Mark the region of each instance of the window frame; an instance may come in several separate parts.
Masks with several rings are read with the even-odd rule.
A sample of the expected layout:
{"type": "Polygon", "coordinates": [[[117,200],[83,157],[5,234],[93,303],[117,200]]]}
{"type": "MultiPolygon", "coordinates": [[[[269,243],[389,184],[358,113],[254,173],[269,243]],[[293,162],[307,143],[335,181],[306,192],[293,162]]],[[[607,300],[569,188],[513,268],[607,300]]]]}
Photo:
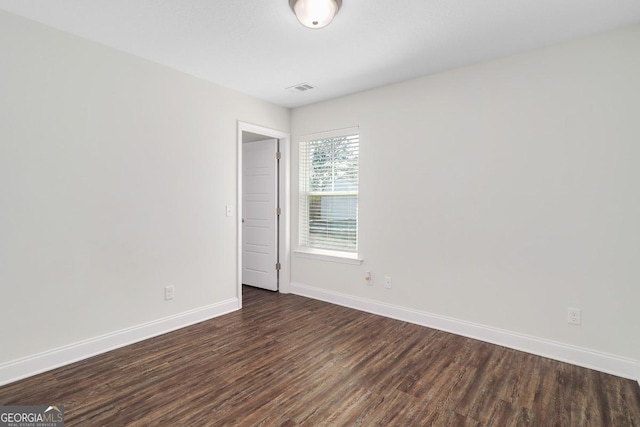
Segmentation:
{"type": "Polygon", "coordinates": [[[294,252],[298,257],[309,258],[352,264],[359,264],[363,261],[359,256],[360,229],[359,224],[359,199],[360,149],[360,136],[359,127],[351,127],[337,130],[306,135],[299,138],[299,168],[298,173],[299,185],[298,246],[294,252]],[[309,158],[304,158],[306,154],[305,144],[330,139],[358,136],[357,146],[358,152],[356,172],[356,190],[351,189],[327,191],[309,191],[311,177],[310,169],[305,172],[302,167],[311,163],[309,158]],[[309,197],[323,197],[348,196],[355,196],[355,208],[356,212],[355,227],[356,241],[354,250],[342,250],[338,248],[328,248],[312,246],[310,236],[310,210],[308,202],[309,197]]]}

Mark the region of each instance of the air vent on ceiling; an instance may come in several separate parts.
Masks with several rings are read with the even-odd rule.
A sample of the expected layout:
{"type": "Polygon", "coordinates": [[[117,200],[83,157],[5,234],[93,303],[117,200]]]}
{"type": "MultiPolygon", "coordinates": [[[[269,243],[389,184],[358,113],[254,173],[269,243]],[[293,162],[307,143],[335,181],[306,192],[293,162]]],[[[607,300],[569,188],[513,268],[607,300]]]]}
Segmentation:
{"type": "Polygon", "coordinates": [[[310,90],[315,88],[315,87],[307,83],[303,83],[296,85],[286,88],[288,90],[294,93],[303,92],[310,90]]]}

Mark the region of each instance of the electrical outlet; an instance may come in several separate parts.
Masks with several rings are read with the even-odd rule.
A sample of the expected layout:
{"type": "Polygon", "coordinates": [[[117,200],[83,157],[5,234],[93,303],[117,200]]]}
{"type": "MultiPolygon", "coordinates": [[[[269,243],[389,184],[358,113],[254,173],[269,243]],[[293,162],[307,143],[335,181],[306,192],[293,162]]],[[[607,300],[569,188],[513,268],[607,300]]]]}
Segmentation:
{"type": "Polygon", "coordinates": [[[164,289],[164,294],[165,300],[172,300],[174,297],[174,286],[166,286],[164,289]]]}
{"type": "Polygon", "coordinates": [[[581,325],[581,310],[576,308],[568,308],[568,323],[574,325],[581,325]]]}
{"type": "Polygon", "coordinates": [[[392,278],[388,276],[386,276],[384,277],[385,283],[384,285],[386,289],[392,289],[392,278]]]}
{"type": "Polygon", "coordinates": [[[372,285],[372,276],[371,272],[367,272],[369,271],[365,272],[365,281],[367,285],[372,285]]]}

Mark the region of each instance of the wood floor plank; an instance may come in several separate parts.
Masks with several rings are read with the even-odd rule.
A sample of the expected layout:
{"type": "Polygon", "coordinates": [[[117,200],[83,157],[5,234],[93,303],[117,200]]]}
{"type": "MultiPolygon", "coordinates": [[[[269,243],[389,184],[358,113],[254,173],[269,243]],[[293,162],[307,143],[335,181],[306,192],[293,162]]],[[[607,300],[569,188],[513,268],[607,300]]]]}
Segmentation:
{"type": "Polygon", "coordinates": [[[468,426],[640,426],[640,388],[636,382],[447,333],[293,295],[286,295],[245,287],[242,310],[1,387],[0,405],[64,404],[67,426],[138,426],[161,425],[194,426],[468,426]]]}

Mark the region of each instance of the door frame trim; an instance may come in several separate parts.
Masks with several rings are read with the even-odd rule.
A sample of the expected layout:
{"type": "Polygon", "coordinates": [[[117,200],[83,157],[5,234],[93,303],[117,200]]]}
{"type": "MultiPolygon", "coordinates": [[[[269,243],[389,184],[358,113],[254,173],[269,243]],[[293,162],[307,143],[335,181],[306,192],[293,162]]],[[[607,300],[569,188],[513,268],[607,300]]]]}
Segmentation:
{"type": "Polygon", "coordinates": [[[279,173],[279,181],[280,205],[281,209],[279,235],[279,255],[281,267],[279,279],[279,293],[290,293],[290,260],[291,256],[290,233],[291,215],[290,178],[291,156],[291,138],[289,133],[241,121],[237,121],[237,176],[236,199],[236,220],[237,240],[236,244],[237,254],[237,293],[239,308],[242,307],[242,207],[242,174],[243,168],[242,143],[242,132],[245,131],[280,140],[280,149],[281,155],[279,173]]]}

